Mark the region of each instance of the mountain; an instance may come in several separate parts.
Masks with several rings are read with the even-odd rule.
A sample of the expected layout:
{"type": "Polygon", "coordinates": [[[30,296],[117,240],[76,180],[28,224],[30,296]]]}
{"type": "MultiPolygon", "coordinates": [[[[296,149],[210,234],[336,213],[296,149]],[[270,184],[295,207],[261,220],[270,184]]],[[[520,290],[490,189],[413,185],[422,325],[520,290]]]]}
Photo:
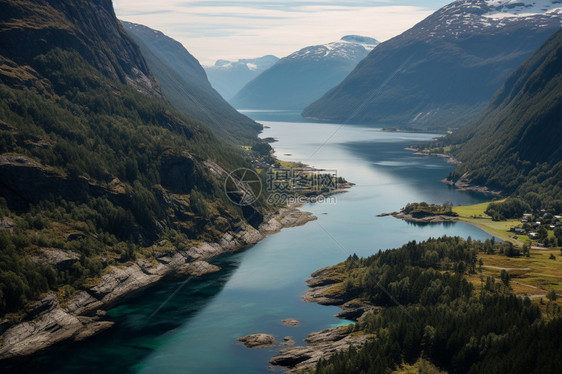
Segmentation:
{"type": "Polygon", "coordinates": [[[306,47],[280,60],[274,65],[245,86],[230,100],[231,104],[237,108],[252,109],[296,109],[300,110],[323,94],[329,89],[340,82],[378,43],[375,39],[357,36],[345,36],[340,41],[321,45],[306,47]]]}
{"type": "Polygon", "coordinates": [[[251,59],[240,59],[236,61],[221,60],[217,60],[215,65],[204,67],[211,85],[228,101],[241,89],[249,82],[276,63],[280,59],[272,55],[267,55],[262,57],[251,59]]]}
{"type": "Polygon", "coordinates": [[[347,123],[383,123],[398,127],[423,128],[447,128],[461,125],[478,115],[513,70],[520,64],[554,32],[561,27],[562,3],[558,0],[461,0],[447,5],[402,34],[381,44],[350,73],[342,82],[304,110],[305,117],[328,121],[347,123]]]}
{"type": "MultiPolygon", "coordinates": [[[[217,139],[205,125],[178,112],[166,100],[139,48],[116,19],[111,0],[0,0],[0,320],[8,313],[14,313],[7,324],[2,323],[0,333],[25,318],[31,319],[60,302],[62,306],[88,300],[90,311],[108,300],[103,298],[111,291],[126,292],[122,282],[130,281],[133,289],[158,276],[160,270],[180,250],[187,250],[199,241],[216,241],[228,232],[233,234],[247,227],[247,222],[258,225],[262,217],[256,209],[266,209],[259,199],[253,207],[242,208],[230,202],[223,189],[227,170],[252,167],[246,160],[246,151],[217,139]],[[47,292],[56,292],[57,296],[33,312],[26,312],[27,305],[47,292]],[[91,287],[109,280],[110,284],[92,291],[91,287]],[[157,262],[162,255],[170,259],[157,262]]],[[[79,321],[60,306],[51,321],[20,335],[15,325],[10,339],[3,336],[0,357],[9,357],[11,344],[50,327],[69,338],[73,334],[64,323],[79,321]]],[[[50,341],[52,334],[35,339],[27,349],[50,341]]]]}
{"type": "Polygon", "coordinates": [[[455,157],[464,162],[448,177],[453,181],[485,186],[509,194],[514,194],[524,197],[531,202],[541,201],[545,204],[553,204],[557,199],[558,209],[562,209],[562,144],[560,140],[562,136],[562,31],[558,31],[551,37],[527,60],[518,69],[514,71],[495,95],[484,112],[474,121],[457,133],[445,139],[445,144],[453,147],[455,157]]]}
{"type": "Polygon", "coordinates": [[[252,145],[258,141],[257,133],[261,130],[261,126],[238,112],[227,103],[213,88],[209,82],[204,70],[197,60],[178,42],[157,31],[142,25],[121,21],[124,28],[139,46],[148,66],[159,82],[163,92],[173,106],[178,110],[188,116],[203,122],[211,128],[220,139],[227,139],[237,144],[252,145]]]}
{"type": "Polygon", "coordinates": [[[4,65],[13,70],[13,74],[3,74],[3,78],[15,83],[34,82],[39,84],[31,71],[24,73],[23,62],[29,62],[38,56],[45,55],[54,50],[56,46],[79,53],[89,64],[106,77],[122,84],[128,84],[143,92],[156,96],[161,96],[161,91],[140,53],[136,44],[128,38],[118,23],[114,23],[114,14],[111,0],[103,0],[93,6],[84,1],[72,2],[71,12],[64,8],[68,2],[54,3],[40,1],[36,4],[32,1],[0,1],[0,12],[3,22],[0,43],[4,65]],[[96,16],[92,19],[86,18],[92,14],[96,16]],[[23,66],[18,69],[16,65],[23,66]]]}

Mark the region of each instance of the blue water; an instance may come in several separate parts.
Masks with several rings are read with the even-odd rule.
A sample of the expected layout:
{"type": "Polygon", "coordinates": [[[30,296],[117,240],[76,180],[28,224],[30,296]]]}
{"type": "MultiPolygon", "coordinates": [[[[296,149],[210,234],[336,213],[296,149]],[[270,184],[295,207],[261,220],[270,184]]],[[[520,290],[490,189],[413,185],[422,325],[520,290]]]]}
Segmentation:
{"type": "Polygon", "coordinates": [[[286,229],[237,254],[224,256],[214,261],[223,271],[185,284],[184,279],[169,279],[133,294],[107,314],[116,322],[116,327],[86,342],[69,344],[49,350],[18,367],[19,372],[67,373],[82,372],[135,373],[269,373],[268,361],[280,348],[250,349],[235,341],[237,337],[259,332],[274,334],[278,340],[291,335],[299,344],[311,332],[345,322],[332,317],[340,309],[302,302],[301,297],[306,291],[305,281],[314,270],[345,260],[351,253],[367,256],[383,249],[398,247],[408,241],[448,235],[486,239],[489,235],[475,227],[461,223],[426,225],[415,225],[389,217],[375,217],[380,213],[398,210],[408,202],[424,200],[433,203],[469,204],[486,201],[483,195],[457,191],[440,182],[454,167],[440,159],[414,156],[403,148],[420,141],[427,141],[439,134],[403,133],[389,133],[373,127],[297,122],[281,122],[287,118],[294,121],[297,116],[283,117],[281,113],[275,113],[275,121],[267,121],[266,113],[246,113],[254,116],[267,126],[261,136],[279,139],[273,145],[279,159],[301,161],[315,167],[336,170],[339,175],[356,184],[349,192],[335,196],[324,203],[308,204],[301,208],[317,215],[318,220],[296,228],[286,229]],[[287,327],[280,322],[285,318],[295,318],[301,322],[297,327],[287,327]],[[177,291],[167,303],[162,304],[177,291]]]}

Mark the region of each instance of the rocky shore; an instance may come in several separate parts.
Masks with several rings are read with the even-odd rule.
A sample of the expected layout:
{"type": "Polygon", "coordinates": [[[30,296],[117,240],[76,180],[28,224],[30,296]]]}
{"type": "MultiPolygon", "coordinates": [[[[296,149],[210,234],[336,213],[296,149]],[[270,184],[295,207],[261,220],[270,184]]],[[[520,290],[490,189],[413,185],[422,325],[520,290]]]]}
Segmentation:
{"type": "Polygon", "coordinates": [[[277,355],[270,359],[271,364],[277,366],[282,366],[290,368],[289,373],[295,373],[301,370],[314,368],[320,359],[327,359],[338,352],[346,350],[350,348],[359,348],[371,337],[367,335],[352,335],[350,327],[341,326],[323,330],[309,334],[305,341],[308,345],[284,348],[277,355]]]}
{"type": "Polygon", "coordinates": [[[472,182],[469,177],[468,173],[466,173],[455,182],[445,178],[441,182],[445,183],[454,187],[460,191],[470,191],[483,193],[488,194],[495,196],[500,196],[503,194],[499,191],[490,190],[487,186],[480,186],[472,184],[472,182]]]}
{"type": "MultiPolygon", "coordinates": [[[[54,294],[50,294],[29,308],[22,322],[14,324],[6,320],[0,322],[0,360],[10,359],[32,354],[60,342],[72,340],[76,341],[83,340],[112,326],[113,322],[106,320],[104,311],[113,305],[126,294],[156,282],[166,275],[175,274],[186,276],[199,276],[220,270],[217,266],[208,263],[207,261],[219,255],[230,252],[234,252],[256,243],[268,236],[279,231],[283,228],[299,226],[317,218],[310,213],[301,211],[294,207],[286,207],[265,218],[258,230],[249,225],[239,232],[226,232],[218,242],[201,244],[182,251],[173,248],[151,261],[139,259],[125,267],[110,267],[98,284],[73,296],[68,302],[61,305],[54,294]]],[[[53,261],[58,257],[63,261],[71,261],[69,254],[56,253],[51,257],[47,252],[46,258],[53,261]]],[[[169,243],[162,241],[154,247],[168,247],[169,243]]]]}
{"type": "Polygon", "coordinates": [[[425,152],[418,150],[420,149],[410,147],[406,147],[405,150],[413,152],[414,155],[421,156],[432,156],[442,158],[448,163],[455,164],[460,164],[461,162],[457,160],[452,156],[450,154],[434,152],[425,152]]]}
{"type": "MultiPolygon", "coordinates": [[[[503,194],[499,191],[491,190],[485,186],[474,185],[471,180],[468,171],[456,181],[453,181],[446,178],[441,180],[441,182],[449,185],[454,187],[460,191],[470,191],[483,193],[488,194],[495,196],[500,196],[503,194]]],[[[462,163],[451,155],[446,153],[428,152],[422,151],[417,148],[407,147],[405,150],[413,152],[414,155],[421,156],[432,156],[439,157],[445,159],[447,163],[458,165],[462,163]]]]}
{"type": "MultiPolygon", "coordinates": [[[[353,325],[330,328],[309,334],[305,341],[308,345],[284,348],[276,355],[270,359],[271,365],[289,367],[288,373],[295,373],[301,370],[314,368],[320,359],[327,359],[339,352],[353,348],[359,348],[374,336],[353,332],[353,325]]],[[[358,321],[367,313],[378,313],[380,308],[365,303],[359,300],[354,300],[351,295],[340,294],[336,292],[330,292],[332,287],[340,282],[334,275],[334,266],[316,271],[307,282],[309,289],[302,299],[307,302],[315,302],[325,305],[336,305],[342,308],[342,312],[338,313],[335,317],[351,320],[358,321]]]]}

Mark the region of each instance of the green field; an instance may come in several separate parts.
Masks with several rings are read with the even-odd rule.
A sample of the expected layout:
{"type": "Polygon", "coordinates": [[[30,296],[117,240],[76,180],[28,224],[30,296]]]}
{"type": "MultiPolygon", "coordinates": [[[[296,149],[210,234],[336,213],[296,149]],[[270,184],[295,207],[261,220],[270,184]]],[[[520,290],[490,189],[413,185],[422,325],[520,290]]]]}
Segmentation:
{"type": "MultiPolygon", "coordinates": [[[[504,269],[511,275],[511,288],[514,293],[522,296],[526,295],[537,301],[542,297],[544,298],[546,294],[549,290],[553,289],[559,293],[562,292],[562,258],[558,249],[542,249],[538,250],[532,250],[529,258],[523,256],[519,257],[507,257],[499,254],[489,255],[481,252],[478,256],[483,262],[482,271],[481,275],[488,276],[493,276],[499,280],[501,270],[504,269]],[[551,259],[550,255],[554,255],[555,259],[551,259]]],[[[468,275],[468,279],[478,287],[481,286],[480,274],[468,275]]],[[[562,300],[560,297],[557,302],[562,306],[562,300]]]]}
{"type": "MultiPolygon", "coordinates": [[[[526,235],[517,235],[509,231],[510,228],[515,227],[520,227],[521,223],[519,219],[512,219],[501,221],[493,221],[490,216],[484,213],[490,203],[491,202],[486,202],[478,204],[466,206],[461,206],[453,207],[452,210],[459,215],[459,220],[476,226],[482,229],[490,234],[511,242],[515,244],[521,245],[533,241],[526,235]],[[517,240],[513,237],[517,236],[517,240]]],[[[554,232],[551,230],[547,230],[549,238],[554,237],[554,232]]],[[[500,200],[495,202],[500,202],[504,200],[500,200]]]]}
{"type": "Polygon", "coordinates": [[[512,238],[515,234],[509,231],[510,228],[516,226],[520,225],[520,221],[515,219],[503,221],[493,221],[489,218],[475,218],[459,217],[460,220],[474,225],[493,235],[505,240],[509,241],[515,244],[524,244],[528,238],[526,235],[518,236],[518,239],[512,238]]]}
{"type": "Polygon", "coordinates": [[[519,219],[513,219],[502,221],[493,221],[490,216],[484,213],[490,203],[490,202],[483,203],[466,206],[457,206],[452,208],[453,212],[458,214],[460,220],[477,226],[489,233],[502,239],[510,241],[516,244],[523,244],[523,240],[528,239],[528,236],[523,236],[516,240],[511,236],[515,235],[508,230],[512,227],[521,225],[519,219]]]}
{"type": "MultiPolygon", "coordinates": [[[[484,213],[490,203],[489,201],[484,203],[477,204],[466,206],[461,206],[453,207],[453,211],[460,215],[458,216],[465,217],[481,217],[491,219],[491,217],[484,213]]],[[[497,201],[495,202],[502,202],[506,199],[497,201]]]]}

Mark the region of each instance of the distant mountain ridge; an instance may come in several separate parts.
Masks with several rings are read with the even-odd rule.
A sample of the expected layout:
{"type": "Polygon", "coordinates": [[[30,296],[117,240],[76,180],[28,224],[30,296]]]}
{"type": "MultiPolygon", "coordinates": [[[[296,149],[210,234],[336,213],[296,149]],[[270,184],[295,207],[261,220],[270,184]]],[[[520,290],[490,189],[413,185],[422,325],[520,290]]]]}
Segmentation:
{"type": "Polygon", "coordinates": [[[283,62],[287,61],[296,60],[294,61],[302,60],[323,61],[328,59],[335,60],[340,60],[343,62],[348,62],[359,61],[366,55],[365,52],[370,52],[379,42],[372,38],[351,35],[342,37],[340,41],[328,43],[323,45],[319,45],[306,47],[282,59],[283,62]]]}
{"type": "Polygon", "coordinates": [[[351,35],[343,37],[340,41],[319,45],[306,47],[280,60],[274,65],[245,86],[230,100],[231,104],[240,109],[284,109],[301,110],[307,105],[318,98],[329,89],[340,82],[378,43],[374,38],[351,35]]]}
{"type": "Polygon", "coordinates": [[[272,55],[267,55],[258,58],[250,59],[240,59],[236,61],[221,60],[217,60],[214,66],[204,66],[205,71],[212,86],[222,95],[224,99],[228,101],[241,89],[249,82],[263,72],[275,64],[280,59],[272,55]]]}
{"type": "Polygon", "coordinates": [[[185,114],[206,124],[222,139],[226,139],[236,143],[251,145],[258,141],[257,134],[261,128],[259,124],[239,113],[227,103],[211,85],[202,66],[180,43],[160,32],[142,25],[121,21],[125,29],[138,44],[151,70],[158,80],[165,95],[174,107],[185,114]]]}
{"type": "Polygon", "coordinates": [[[527,200],[532,201],[537,195],[548,204],[555,200],[559,201],[559,210],[562,208],[562,30],[556,33],[514,72],[496,94],[485,111],[477,119],[457,133],[445,138],[444,145],[454,146],[453,155],[464,162],[448,177],[455,182],[468,182],[475,185],[480,185],[509,194],[528,196],[527,200]]]}
{"type": "Polygon", "coordinates": [[[526,1],[478,0],[460,0],[445,6],[402,34],[381,44],[362,61],[341,83],[303,111],[305,117],[335,122],[379,123],[399,127],[426,128],[444,128],[458,126],[475,117],[514,69],[562,25],[562,3],[558,0],[526,1]]]}

